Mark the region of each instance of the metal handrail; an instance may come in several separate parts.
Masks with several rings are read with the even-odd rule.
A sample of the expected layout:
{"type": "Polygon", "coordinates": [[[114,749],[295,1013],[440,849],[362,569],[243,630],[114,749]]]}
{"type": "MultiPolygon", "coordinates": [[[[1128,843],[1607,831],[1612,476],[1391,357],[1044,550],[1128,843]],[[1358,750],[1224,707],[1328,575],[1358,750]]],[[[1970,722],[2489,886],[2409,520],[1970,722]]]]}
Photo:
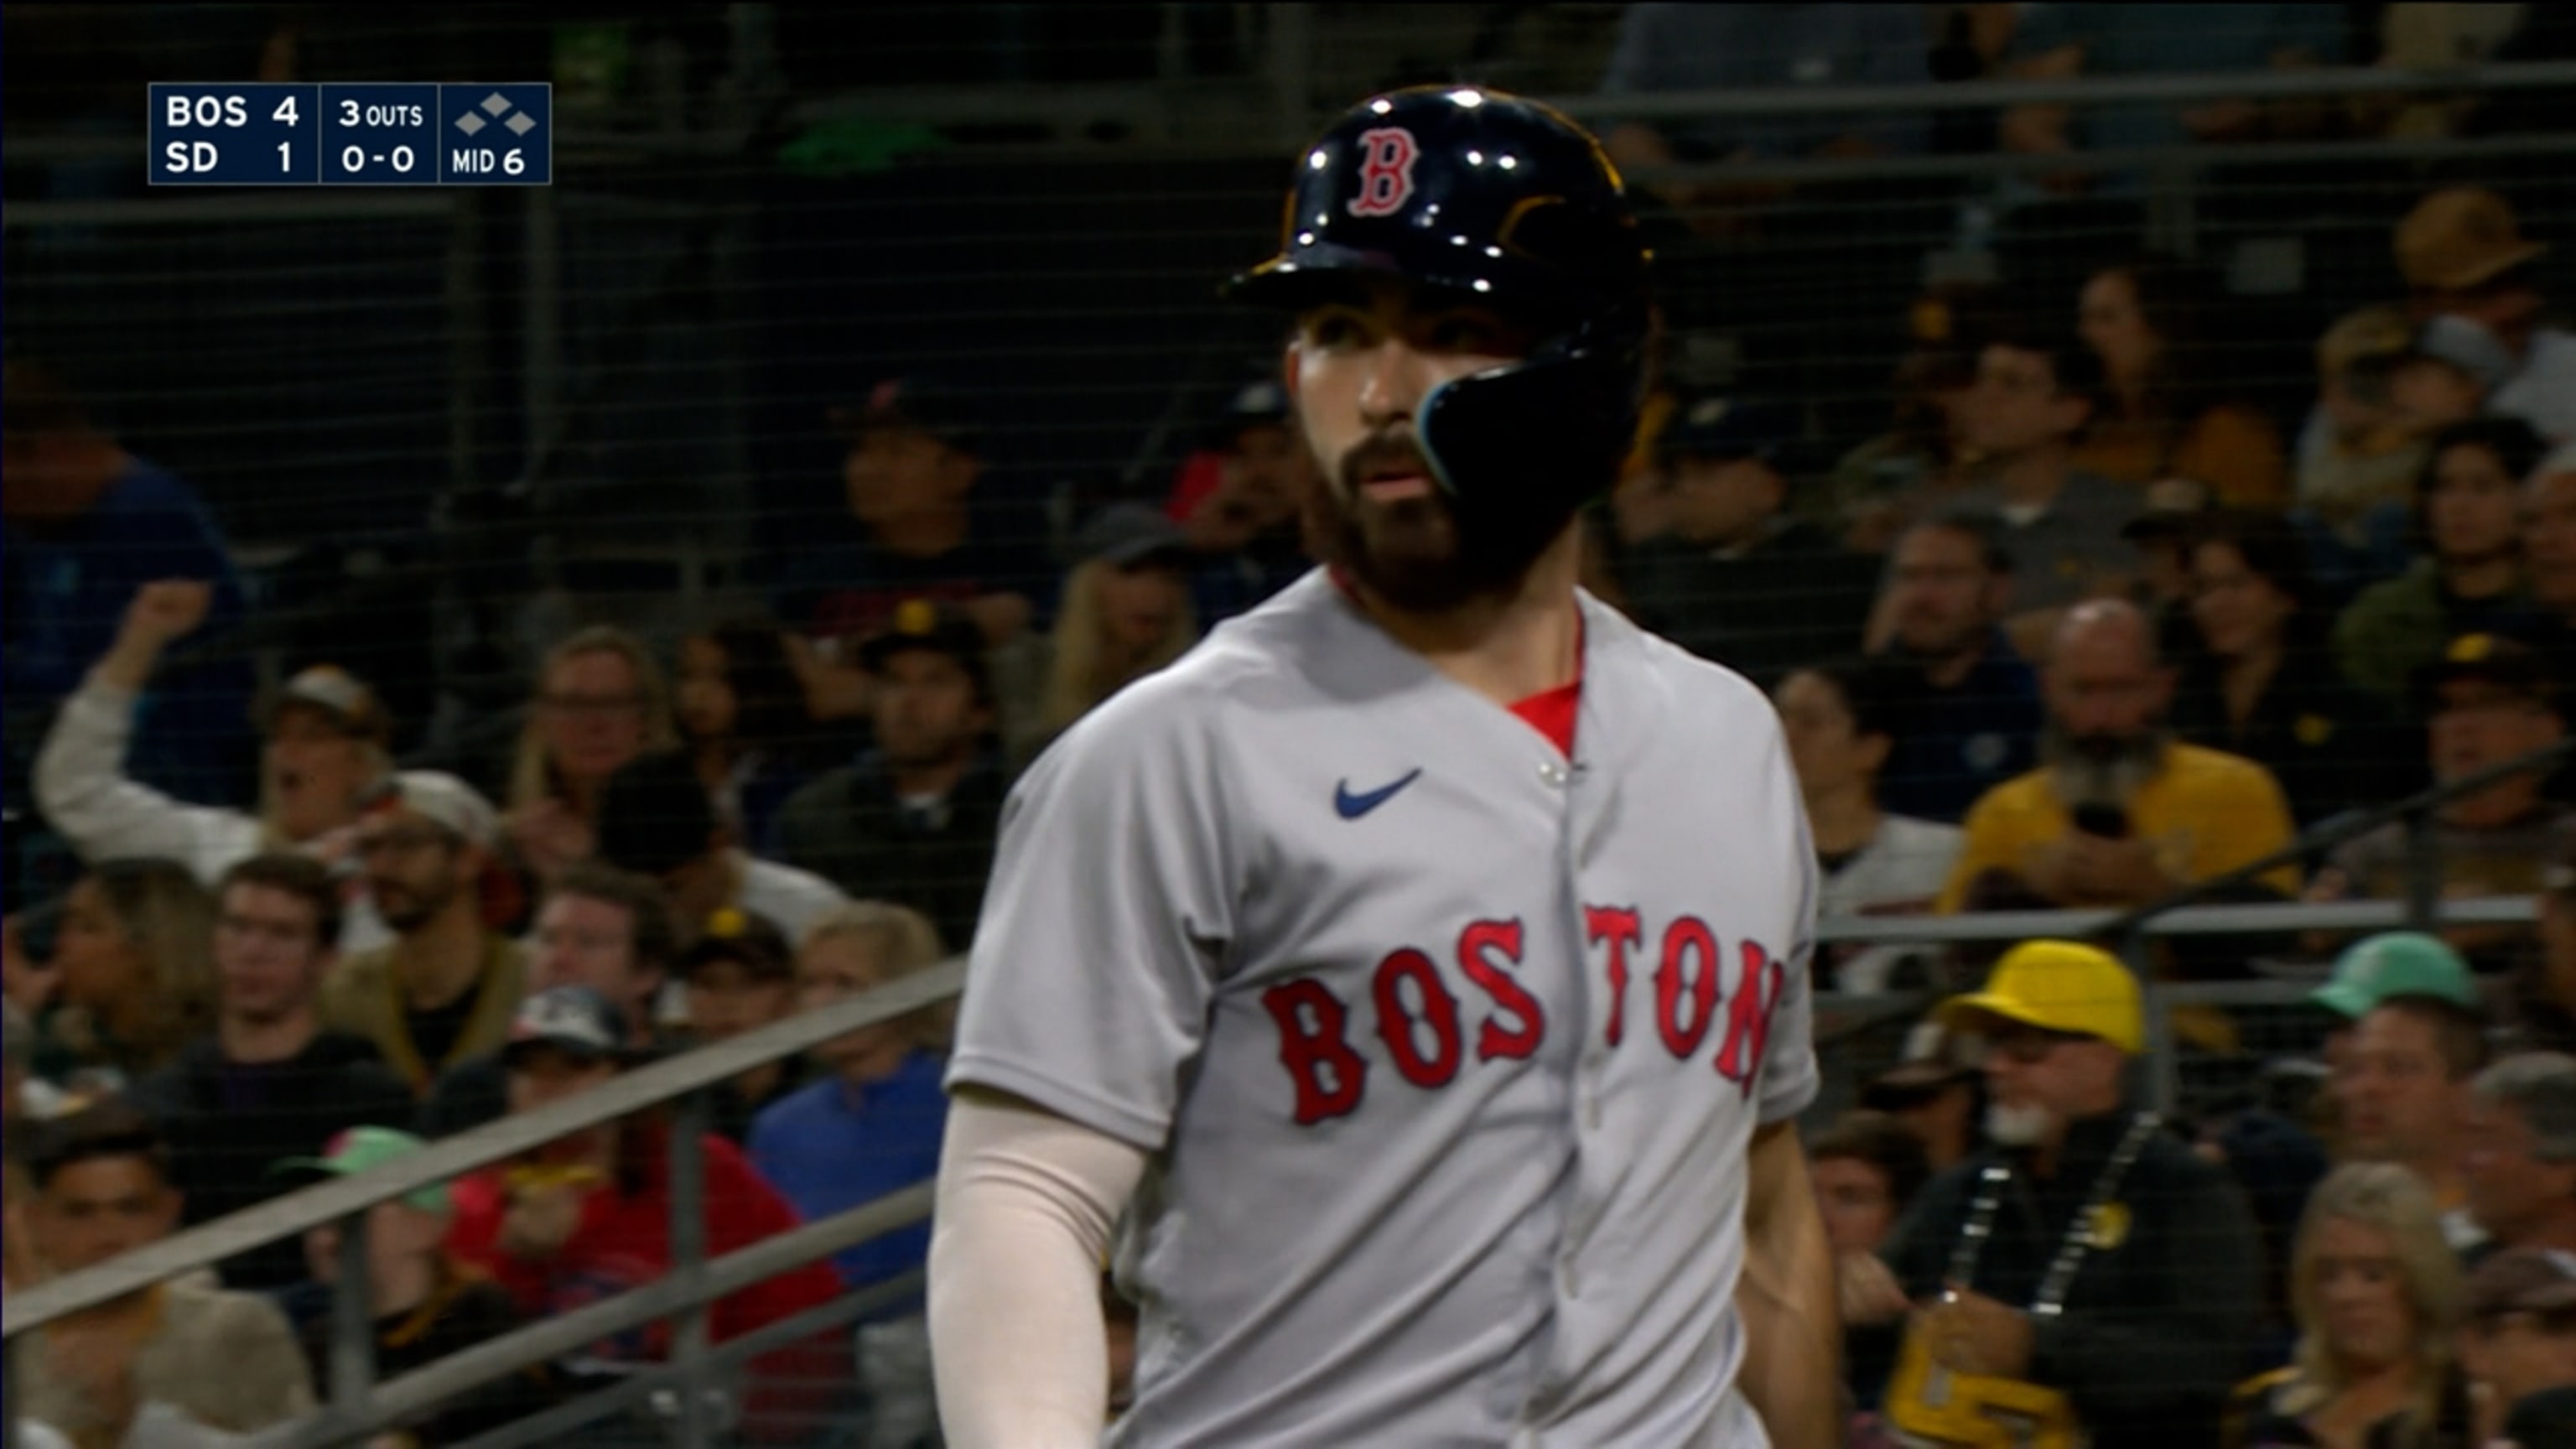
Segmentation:
{"type": "MultiPolygon", "coordinates": [[[[2127,934],[2157,917],[2254,882],[2266,874],[2395,822],[2405,821],[2418,831],[2433,810],[2464,796],[2473,795],[2506,780],[2554,769],[2576,754],[2575,736],[2430,787],[2400,800],[2329,819],[2310,829],[2289,845],[2236,868],[2184,886],[2157,901],[2137,907],[2116,919],[2105,931],[2112,934],[2127,934]]],[[[2433,902],[2418,889],[2409,903],[2420,916],[2433,902]]]]}
{"type": "Polygon", "coordinates": [[[339,1177],[182,1232],[108,1262],[10,1293],[0,1305],[0,1340],[12,1340],[63,1317],[101,1305],[269,1242],[350,1218],[376,1205],[499,1163],[555,1140],[711,1087],[844,1034],[948,1000],[962,990],[965,959],[959,957],[863,994],[625,1074],[581,1095],[491,1122],[365,1173],[339,1177]]]}
{"type": "MultiPolygon", "coordinates": [[[[929,1217],[934,1187],[924,1181],[706,1261],[697,1281],[667,1278],[523,1326],[440,1359],[376,1387],[355,1413],[335,1406],[263,1432],[239,1449],[318,1449],[370,1435],[471,1388],[565,1356],[589,1345],[709,1302],[929,1217]]],[[[899,1280],[870,1288],[856,1314],[899,1301],[905,1296],[899,1280]]],[[[675,1354],[672,1373],[682,1371],[675,1354]]],[[[781,1345],[802,1336],[778,1338],[781,1345]]]]}

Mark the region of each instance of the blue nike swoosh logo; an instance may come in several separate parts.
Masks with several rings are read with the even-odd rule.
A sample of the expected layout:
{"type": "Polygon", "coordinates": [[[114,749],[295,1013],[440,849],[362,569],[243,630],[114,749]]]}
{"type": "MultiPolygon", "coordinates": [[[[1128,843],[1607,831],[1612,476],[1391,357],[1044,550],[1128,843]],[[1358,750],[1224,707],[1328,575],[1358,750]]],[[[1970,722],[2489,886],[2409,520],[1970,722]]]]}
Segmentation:
{"type": "Polygon", "coordinates": [[[1334,800],[1335,807],[1341,818],[1348,820],[1360,818],[1377,808],[1409,785],[1422,774],[1422,767],[1417,767],[1405,775],[1381,787],[1363,793],[1353,794],[1346,779],[1337,784],[1334,800]]]}

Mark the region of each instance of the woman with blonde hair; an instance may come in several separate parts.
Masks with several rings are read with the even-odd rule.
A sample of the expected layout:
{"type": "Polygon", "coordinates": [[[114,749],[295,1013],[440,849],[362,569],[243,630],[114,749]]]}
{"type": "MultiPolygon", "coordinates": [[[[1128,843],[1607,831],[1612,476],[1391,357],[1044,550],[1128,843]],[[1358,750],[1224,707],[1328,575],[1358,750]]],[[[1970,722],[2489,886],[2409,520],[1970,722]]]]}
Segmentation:
{"type": "Polygon", "coordinates": [[[2299,1334],[2291,1365],[2240,1385],[2229,1408],[2227,1443],[2234,1449],[2442,1449],[2466,1443],[2470,1404],[2451,1344],[2463,1306],[2464,1280],[2441,1227],[2441,1211],[2431,1191],[2407,1169],[2391,1164],[2354,1163],[2326,1176],[2311,1197],[2295,1243],[2290,1294],[2299,1334]]]}
{"type": "Polygon", "coordinates": [[[1138,503],[1107,507],[1084,528],[1076,541],[1081,560],[1068,576],[1055,626],[1048,638],[1029,641],[1016,668],[1008,658],[996,661],[1008,750],[1014,765],[1023,767],[1075,721],[1131,683],[1178,660],[1200,637],[1185,572],[1190,555],[1184,533],[1160,511],[1138,503]]]}
{"type": "MultiPolygon", "coordinates": [[[[130,602],[115,640],[60,710],[33,765],[30,786],[48,822],[87,860],[156,856],[178,860],[209,887],[237,862],[268,849],[296,849],[337,867],[345,861],[362,794],[390,768],[388,718],[368,685],[332,665],[314,665],[289,677],[272,699],[262,722],[259,813],[179,801],[135,779],[125,767],[140,700],[168,647],[200,628],[212,605],[212,586],[202,582],[171,580],[144,584],[130,602]]],[[[346,953],[368,949],[390,938],[371,906],[360,900],[344,917],[340,946],[346,953]]]]}
{"type": "Polygon", "coordinates": [[[176,1059],[185,1045],[214,1026],[216,998],[212,945],[216,911],[214,896],[180,863],[158,857],[99,862],[66,895],[50,964],[58,985],[59,1009],[45,1026],[61,1054],[53,1064],[38,1063],[37,1074],[60,1079],[86,1068],[102,1072],[101,1086],[125,1087],[176,1059]]]}
{"type": "Polygon", "coordinates": [[[601,790],[611,773],[645,752],[678,745],[666,678],[644,643],[626,630],[596,625],[569,636],[549,652],[539,671],[537,689],[515,752],[503,826],[520,859],[541,881],[551,881],[564,867],[594,854],[593,819],[601,790]]]}

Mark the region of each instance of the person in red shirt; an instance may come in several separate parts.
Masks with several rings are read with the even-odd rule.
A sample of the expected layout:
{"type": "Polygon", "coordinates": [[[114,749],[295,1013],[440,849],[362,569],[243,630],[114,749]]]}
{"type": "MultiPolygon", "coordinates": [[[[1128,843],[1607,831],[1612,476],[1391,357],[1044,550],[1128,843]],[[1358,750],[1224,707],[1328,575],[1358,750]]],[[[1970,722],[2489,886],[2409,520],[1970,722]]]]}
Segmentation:
{"type": "MultiPolygon", "coordinates": [[[[453,1188],[456,1216],[447,1244],[457,1259],[492,1275],[531,1318],[555,1316],[657,1281],[671,1271],[668,1121],[648,1113],[557,1138],[522,1159],[461,1180],[453,1188]]],[[[531,1111],[612,1080],[633,1058],[617,1008],[589,987],[567,986],[540,992],[522,1005],[502,1054],[512,1112],[531,1111]]],[[[846,1351],[837,1334],[754,1359],[744,1395],[745,1427],[799,1437],[848,1381],[846,1351]]],[[[715,1258],[794,1227],[800,1217],[729,1141],[710,1133],[701,1138],[707,1251],[715,1258]]],[[[841,1289],[829,1261],[817,1261],[719,1298],[711,1307],[709,1335],[718,1344],[834,1299],[841,1289]]],[[[594,1344],[585,1357],[613,1368],[660,1361],[670,1350],[668,1321],[594,1344]]]]}

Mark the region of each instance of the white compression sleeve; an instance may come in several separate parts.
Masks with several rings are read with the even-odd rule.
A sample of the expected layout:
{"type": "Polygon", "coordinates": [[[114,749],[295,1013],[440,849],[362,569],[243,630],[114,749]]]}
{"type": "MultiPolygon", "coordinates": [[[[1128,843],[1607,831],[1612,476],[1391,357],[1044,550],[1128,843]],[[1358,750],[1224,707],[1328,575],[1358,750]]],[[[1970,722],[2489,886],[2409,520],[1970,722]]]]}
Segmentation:
{"type": "Polygon", "coordinates": [[[935,1224],[929,1259],[929,1318],[937,1391],[946,1442],[954,1449],[1070,1449],[1097,1445],[1107,1418],[1107,1349],[1098,1280],[1113,1225],[1142,1177],[1148,1154],[1139,1148],[1022,1103],[964,1095],[951,1103],[936,1191],[935,1224]]]}

